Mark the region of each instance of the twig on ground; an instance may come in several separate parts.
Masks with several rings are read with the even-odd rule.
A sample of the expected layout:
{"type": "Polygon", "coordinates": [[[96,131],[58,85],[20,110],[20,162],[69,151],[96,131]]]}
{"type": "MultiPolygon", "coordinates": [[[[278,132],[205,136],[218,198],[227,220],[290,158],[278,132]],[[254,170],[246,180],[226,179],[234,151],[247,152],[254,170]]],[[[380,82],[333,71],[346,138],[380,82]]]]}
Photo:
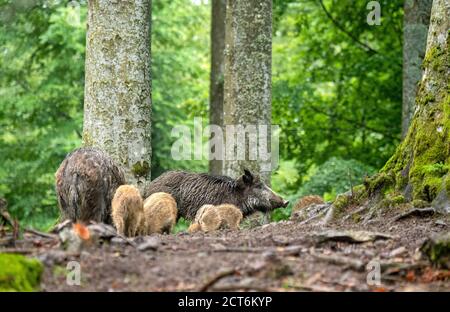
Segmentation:
{"type": "Polygon", "coordinates": [[[53,228],[48,232],[56,234],[58,233],[69,224],[73,222],[70,220],[65,220],[63,222],[57,223],[55,226],[54,224],[53,228]]]}
{"type": "Polygon", "coordinates": [[[334,219],[336,212],[335,214],[336,209],[334,205],[331,205],[330,208],[328,208],[326,213],[322,221],[322,225],[327,225],[334,219]]]}
{"type": "Polygon", "coordinates": [[[313,220],[321,217],[325,214],[327,213],[331,206],[327,208],[315,215],[299,223],[299,225],[303,225],[308,223],[313,220]]]}
{"type": "Polygon", "coordinates": [[[5,238],[0,238],[0,246],[10,245],[13,241],[13,237],[3,237],[5,238]]]}
{"type": "Polygon", "coordinates": [[[15,241],[18,239],[19,233],[19,224],[17,220],[18,219],[13,219],[9,213],[6,209],[6,205],[1,208],[0,210],[0,219],[2,219],[6,221],[11,226],[13,233],[13,235],[12,244],[15,245],[15,241]]]}
{"type": "Polygon", "coordinates": [[[352,212],[351,212],[344,217],[343,220],[346,220],[353,216],[353,215],[358,214],[362,212],[368,208],[369,207],[365,205],[363,206],[352,212]]]}
{"type": "Polygon", "coordinates": [[[139,246],[133,241],[123,235],[116,233],[116,236],[122,239],[128,243],[130,245],[136,248],[139,246]]]}
{"type": "Polygon", "coordinates": [[[272,249],[272,247],[267,248],[261,247],[258,248],[254,247],[230,247],[226,248],[221,248],[210,250],[213,252],[231,252],[250,253],[259,253],[267,251],[272,249]]]}
{"type": "Polygon", "coordinates": [[[38,231],[33,229],[26,228],[25,227],[24,232],[36,235],[37,236],[38,236],[51,239],[58,239],[58,238],[55,234],[51,234],[38,231]]]}
{"type": "MultiPolygon", "coordinates": [[[[136,243],[125,236],[120,234],[115,231],[110,230],[107,226],[103,227],[103,228],[107,230],[107,231],[115,236],[120,238],[126,242],[130,245],[136,248],[139,246],[136,243]]],[[[89,222],[94,225],[98,225],[99,223],[92,221],[89,222]]]]}
{"type": "Polygon", "coordinates": [[[365,269],[365,263],[357,259],[354,259],[343,256],[335,255],[328,255],[318,254],[313,251],[310,251],[310,255],[319,260],[325,261],[331,263],[331,264],[342,265],[348,266],[348,267],[357,271],[364,271],[365,269]]]}
{"type": "Polygon", "coordinates": [[[260,248],[255,247],[251,248],[252,247],[237,247],[223,248],[211,250],[212,252],[216,252],[247,253],[256,253],[273,252],[279,254],[281,254],[281,256],[289,256],[296,255],[300,253],[302,249],[302,245],[288,245],[290,246],[280,247],[258,247],[260,248]]]}
{"type": "Polygon", "coordinates": [[[9,254],[20,254],[25,255],[33,253],[33,249],[21,249],[11,248],[8,248],[4,249],[0,249],[0,253],[9,254]]]}
{"type": "Polygon", "coordinates": [[[329,292],[335,290],[329,287],[325,287],[309,285],[297,284],[290,284],[286,286],[288,289],[301,290],[306,291],[325,292],[329,292]]]}
{"type": "Polygon", "coordinates": [[[355,196],[354,191],[352,180],[351,170],[352,169],[348,168],[348,176],[350,184],[351,192],[351,197],[353,200],[355,196]]]}
{"type": "Polygon", "coordinates": [[[234,275],[238,273],[238,271],[234,269],[229,269],[218,273],[217,275],[211,278],[203,285],[199,288],[199,292],[204,292],[206,291],[219,281],[224,278],[229,276],[234,275]]]}
{"type": "Polygon", "coordinates": [[[407,218],[411,216],[425,217],[433,215],[437,212],[436,211],[434,208],[415,208],[408,211],[393,218],[393,222],[401,220],[407,218]]]}
{"type": "Polygon", "coordinates": [[[254,285],[247,285],[233,284],[229,284],[231,285],[226,285],[218,287],[215,287],[211,290],[216,291],[236,291],[241,290],[246,291],[267,292],[273,292],[280,291],[280,289],[265,287],[254,285]]]}

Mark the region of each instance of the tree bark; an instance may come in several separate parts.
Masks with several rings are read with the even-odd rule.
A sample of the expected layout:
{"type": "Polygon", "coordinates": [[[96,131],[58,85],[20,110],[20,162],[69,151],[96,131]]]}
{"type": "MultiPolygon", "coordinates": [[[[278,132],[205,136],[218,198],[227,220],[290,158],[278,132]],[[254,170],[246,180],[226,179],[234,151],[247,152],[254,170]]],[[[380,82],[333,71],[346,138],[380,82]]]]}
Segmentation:
{"type": "Polygon", "coordinates": [[[417,84],[420,80],[422,75],[422,71],[421,67],[425,52],[432,4],[432,0],[406,0],[404,4],[404,33],[403,56],[403,97],[402,120],[402,138],[406,136],[415,108],[415,100],[417,88],[417,84]]]}
{"type": "MultiPolygon", "coordinates": [[[[268,134],[269,142],[265,142],[270,147],[271,101],[271,82],[272,4],[271,0],[238,0],[234,1],[227,1],[226,18],[226,32],[224,95],[224,123],[226,127],[230,125],[264,125],[268,127],[268,134]]],[[[248,154],[249,148],[256,148],[247,141],[245,145],[246,156],[244,160],[229,160],[228,150],[234,147],[227,136],[226,142],[227,154],[224,166],[225,174],[236,178],[242,173],[243,169],[247,168],[261,175],[266,182],[270,180],[271,169],[263,169],[261,160],[251,160],[248,154]]]]}
{"type": "Polygon", "coordinates": [[[89,0],[86,51],[86,63],[83,141],[84,145],[97,147],[105,151],[119,164],[123,167],[128,182],[143,187],[150,181],[151,147],[151,99],[150,52],[151,0],[126,0],[122,1],[110,0],[89,0]]]}
{"type": "MultiPolygon", "coordinates": [[[[226,0],[212,0],[211,29],[211,64],[210,87],[210,99],[209,116],[211,125],[223,126],[223,103],[224,93],[223,89],[224,83],[224,60],[225,38],[225,27],[226,5],[226,0]]],[[[212,159],[209,163],[209,170],[212,175],[223,175],[223,159],[212,159]]],[[[215,148],[220,148],[220,146],[215,146],[215,148]]],[[[220,155],[224,151],[221,150],[220,155]]]]}
{"type": "Polygon", "coordinates": [[[374,190],[383,188],[387,196],[402,192],[407,201],[424,201],[432,204],[435,208],[450,212],[450,120],[450,97],[449,89],[450,63],[449,48],[450,8],[448,0],[434,0],[431,15],[431,20],[428,35],[426,52],[423,64],[424,72],[418,88],[416,100],[416,110],[406,137],[393,156],[387,163],[379,175],[369,181],[370,189],[374,190]]]}

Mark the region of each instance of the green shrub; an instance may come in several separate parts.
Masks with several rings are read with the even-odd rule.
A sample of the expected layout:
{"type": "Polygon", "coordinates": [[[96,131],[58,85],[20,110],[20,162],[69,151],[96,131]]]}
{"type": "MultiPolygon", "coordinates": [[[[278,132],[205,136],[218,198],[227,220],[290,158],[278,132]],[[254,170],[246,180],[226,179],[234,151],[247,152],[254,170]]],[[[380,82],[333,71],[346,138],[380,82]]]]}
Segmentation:
{"type": "Polygon", "coordinates": [[[351,189],[351,185],[355,186],[362,183],[365,175],[370,175],[375,173],[375,169],[356,160],[347,160],[333,157],[315,169],[308,179],[300,188],[297,194],[297,197],[314,194],[327,197],[326,200],[333,200],[336,194],[343,193],[351,189]]]}
{"type": "Polygon", "coordinates": [[[177,233],[182,232],[187,230],[190,225],[190,221],[187,220],[182,217],[178,220],[178,221],[174,228],[172,232],[175,233],[177,233]]]}
{"type": "Polygon", "coordinates": [[[5,254],[0,254],[0,292],[5,291],[19,291],[21,292],[38,290],[36,289],[38,288],[43,270],[43,266],[41,262],[35,259],[29,259],[21,255],[5,254]]]}

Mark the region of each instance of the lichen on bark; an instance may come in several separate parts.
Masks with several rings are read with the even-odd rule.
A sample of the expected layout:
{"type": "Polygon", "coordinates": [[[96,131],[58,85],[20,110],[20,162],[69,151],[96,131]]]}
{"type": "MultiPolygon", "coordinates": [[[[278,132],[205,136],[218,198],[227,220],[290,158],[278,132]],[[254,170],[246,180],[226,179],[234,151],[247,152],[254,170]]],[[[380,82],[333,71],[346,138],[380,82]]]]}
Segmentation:
{"type": "Polygon", "coordinates": [[[151,88],[150,65],[150,28],[151,0],[126,1],[108,0],[89,0],[86,51],[86,67],[83,142],[85,146],[94,146],[103,150],[113,157],[115,161],[123,167],[128,182],[144,187],[150,180],[151,146],[151,88]],[[135,170],[136,164],[140,164],[139,170],[135,170]]]}
{"type": "MultiPolygon", "coordinates": [[[[225,27],[226,5],[226,0],[212,0],[211,7],[211,60],[210,87],[210,99],[209,112],[210,124],[223,127],[223,115],[224,81],[224,60],[225,38],[225,27]]],[[[213,159],[209,161],[209,172],[214,175],[223,175],[223,158],[219,159],[213,159]]],[[[219,154],[224,152],[221,148],[219,154]]],[[[221,147],[215,146],[216,149],[221,147]]]]}
{"type": "MultiPolygon", "coordinates": [[[[270,138],[271,112],[271,85],[272,21],[272,1],[268,0],[259,1],[255,0],[238,0],[234,1],[227,1],[226,16],[225,66],[224,89],[224,125],[267,125],[270,138]]],[[[270,172],[261,172],[261,163],[257,160],[250,160],[247,156],[245,160],[225,160],[224,170],[227,175],[235,177],[242,173],[242,168],[247,168],[255,172],[259,172],[267,182],[270,176],[270,172]]],[[[248,142],[244,150],[249,151],[248,142]]],[[[267,145],[270,147],[270,139],[267,145]]]]}
{"type": "Polygon", "coordinates": [[[426,48],[426,40],[429,26],[431,9],[432,5],[432,0],[406,0],[404,3],[403,50],[403,97],[402,120],[402,137],[406,136],[415,108],[415,100],[417,88],[416,85],[420,81],[422,73],[421,66],[426,48]]]}

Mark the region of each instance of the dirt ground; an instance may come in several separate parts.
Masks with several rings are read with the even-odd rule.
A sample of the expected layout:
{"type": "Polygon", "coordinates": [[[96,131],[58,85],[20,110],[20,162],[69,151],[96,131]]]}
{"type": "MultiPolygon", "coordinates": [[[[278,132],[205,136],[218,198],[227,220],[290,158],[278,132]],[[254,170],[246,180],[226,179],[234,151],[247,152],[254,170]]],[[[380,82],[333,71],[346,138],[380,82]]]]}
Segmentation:
{"type": "MultiPolygon", "coordinates": [[[[46,267],[41,285],[42,291],[263,291],[450,291],[450,271],[435,268],[421,256],[419,249],[425,240],[433,234],[449,231],[450,217],[441,215],[412,216],[395,221],[396,214],[382,216],[363,225],[349,219],[324,225],[319,222],[306,224],[292,221],[283,221],[234,232],[226,230],[210,234],[198,233],[194,234],[180,233],[173,235],[155,235],[133,239],[133,246],[119,238],[88,246],[79,253],[64,252],[58,239],[27,233],[24,239],[16,242],[16,249],[42,260],[46,267]],[[362,243],[355,243],[335,231],[371,231],[379,233],[377,239],[362,243]],[[81,285],[68,285],[67,280],[67,263],[73,260],[81,264],[81,285]],[[377,272],[380,272],[380,283],[376,283],[377,272]],[[141,248],[146,242],[149,248],[141,248]]],[[[0,247],[0,252],[7,251],[12,248],[0,247]]]]}

